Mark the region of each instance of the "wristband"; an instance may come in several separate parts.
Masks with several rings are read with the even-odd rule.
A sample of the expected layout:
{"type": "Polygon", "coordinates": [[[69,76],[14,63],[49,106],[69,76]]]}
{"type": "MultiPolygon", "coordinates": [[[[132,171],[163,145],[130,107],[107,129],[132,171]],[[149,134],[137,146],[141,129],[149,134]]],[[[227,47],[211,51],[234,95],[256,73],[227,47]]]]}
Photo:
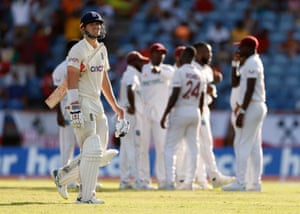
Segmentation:
{"type": "Polygon", "coordinates": [[[69,89],[67,92],[68,99],[68,103],[70,103],[70,104],[76,101],[79,101],[79,98],[78,89],[69,89]]]}
{"type": "Polygon", "coordinates": [[[234,68],[239,67],[240,63],[241,62],[233,60],[232,63],[232,67],[236,67],[234,68]]]}

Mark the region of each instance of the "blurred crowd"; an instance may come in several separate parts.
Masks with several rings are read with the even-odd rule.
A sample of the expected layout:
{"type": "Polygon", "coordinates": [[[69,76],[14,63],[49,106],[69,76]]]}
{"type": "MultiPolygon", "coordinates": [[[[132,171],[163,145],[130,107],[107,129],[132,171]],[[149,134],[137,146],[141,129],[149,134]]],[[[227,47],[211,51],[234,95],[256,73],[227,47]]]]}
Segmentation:
{"type": "Polygon", "coordinates": [[[46,107],[43,101],[53,91],[53,86],[51,74],[56,66],[64,59],[65,55],[64,51],[67,41],[81,38],[81,33],[79,27],[80,17],[88,10],[94,10],[100,12],[105,20],[106,26],[108,33],[114,27],[114,17],[116,12],[125,15],[129,15],[138,1],[131,1],[121,4],[121,1],[111,0],[108,5],[105,0],[4,0],[0,2],[0,98],[0,109],[42,109],[46,107]]]}
{"type": "MultiPolygon", "coordinates": [[[[163,1],[149,1],[142,6],[132,19],[129,26],[129,32],[123,36],[119,47],[125,51],[136,49],[144,50],[153,41],[161,42],[168,48],[170,53],[179,45],[191,44],[202,40],[210,43],[213,48],[214,55],[212,65],[223,73],[224,79],[221,83],[217,84],[219,96],[215,101],[213,107],[217,109],[229,109],[230,84],[230,75],[226,75],[231,71],[231,64],[232,54],[234,50],[232,43],[238,41],[247,34],[255,35],[259,39],[260,46],[258,51],[262,58],[265,66],[267,95],[267,103],[270,110],[294,110],[299,107],[300,93],[294,88],[299,86],[300,80],[299,70],[300,64],[300,0],[278,0],[274,1],[268,0],[197,0],[190,1],[175,0],[167,0],[163,1]],[[135,32],[143,32],[139,35],[135,32]]],[[[172,53],[166,57],[167,62],[172,63],[172,53]]]]}
{"type": "Polygon", "coordinates": [[[105,20],[108,33],[105,41],[108,48],[111,61],[111,70],[110,74],[115,92],[118,93],[119,80],[125,68],[124,56],[131,50],[138,50],[147,56],[149,45],[154,42],[159,42],[165,45],[169,51],[166,57],[166,62],[173,64],[172,53],[177,45],[186,45],[203,40],[208,42],[212,45],[214,54],[213,61],[213,67],[223,72],[224,79],[222,83],[218,84],[219,97],[214,105],[215,109],[229,109],[230,79],[226,72],[229,72],[233,49],[232,43],[239,40],[247,34],[255,35],[260,43],[259,52],[262,56],[266,72],[267,104],[271,110],[283,109],[288,110],[299,108],[300,92],[292,89],[300,84],[300,0],[189,0],[150,0],[146,1],[134,0],[123,1],[119,0],[1,0],[0,6],[0,109],[47,109],[43,101],[53,90],[51,74],[56,65],[62,61],[65,55],[64,51],[67,41],[81,36],[78,26],[81,15],[88,10],[97,10],[105,20]],[[121,32],[121,37],[114,41],[107,41],[111,33],[120,30],[116,27],[120,19],[126,19],[128,25],[125,32],[121,32]],[[113,46],[111,43],[117,44],[118,48],[115,50],[109,48],[113,46]],[[283,89],[278,91],[278,87],[283,89]]]}

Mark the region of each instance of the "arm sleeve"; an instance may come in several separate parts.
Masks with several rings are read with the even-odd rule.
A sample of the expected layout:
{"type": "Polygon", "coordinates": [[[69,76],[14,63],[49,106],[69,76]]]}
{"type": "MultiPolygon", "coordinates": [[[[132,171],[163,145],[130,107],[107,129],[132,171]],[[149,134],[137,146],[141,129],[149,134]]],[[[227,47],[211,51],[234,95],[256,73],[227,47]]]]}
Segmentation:
{"type": "Polygon", "coordinates": [[[170,79],[168,80],[172,79],[172,78],[174,74],[174,69],[173,67],[168,65],[164,65],[162,70],[161,71],[161,77],[163,77],[165,79],[170,79]]]}
{"type": "Polygon", "coordinates": [[[71,66],[76,68],[80,70],[81,68],[81,64],[83,60],[81,59],[83,59],[82,55],[78,49],[72,48],[69,53],[67,57],[67,66],[71,66]]]}

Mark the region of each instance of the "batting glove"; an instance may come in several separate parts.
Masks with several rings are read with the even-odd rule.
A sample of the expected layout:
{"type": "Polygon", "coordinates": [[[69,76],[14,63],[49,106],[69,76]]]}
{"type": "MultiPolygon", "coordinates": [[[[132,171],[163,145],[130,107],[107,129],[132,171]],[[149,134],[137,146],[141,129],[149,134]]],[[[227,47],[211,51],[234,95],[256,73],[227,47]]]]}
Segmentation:
{"type": "Polygon", "coordinates": [[[123,137],[128,133],[130,126],[129,121],[128,121],[125,119],[120,119],[122,120],[118,120],[116,123],[115,128],[115,137],[120,138],[118,137],[123,137]]]}
{"type": "Polygon", "coordinates": [[[84,127],[84,123],[83,114],[82,115],[80,104],[71,104],[70,107],[70,112],[69,110],[70,116],[70,122],[72,127],[75,128],[82,128],[84,127]]]}

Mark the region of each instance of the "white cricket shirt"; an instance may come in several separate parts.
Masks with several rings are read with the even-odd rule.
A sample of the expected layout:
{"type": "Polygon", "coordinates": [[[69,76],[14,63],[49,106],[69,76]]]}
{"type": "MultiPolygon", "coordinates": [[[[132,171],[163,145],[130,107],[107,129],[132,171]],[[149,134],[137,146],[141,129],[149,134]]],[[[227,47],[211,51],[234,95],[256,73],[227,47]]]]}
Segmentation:
{"type": "Polygon", "coordinates": [[[198,108],[201,94],[204,90],[205,84],[205,82],[200,72],[194,65],[190,64],[185,64],[178,68],[175,72],[172,81],[172,87],[180,87],[180,93],[175,105],[175,107],[193,106],[197,108],[198,108]]]}
{"type": "Polygon", "coordinates": [[[82,97],[89,98],[92,104],[90,105],[91,111],[99,112],[103,112],[103,107],[100,101],[100,97],[101,93],[103,77],[103,72],[108,71],[109,67],[110,68],[108,60],[107,50],[103,43],[99,43],[100,47],[101,46],[99,50],[97,50],[88,43],[86,39],[83,39],[73,46],[69,52],[68,57],[68,66],[72,66],[80,70],[81,72],[78,84],[79,96],[82,97]],[[102,109],[97,109],[100,107],[102,109]]]}
{"type": "Polygon", "coordinates": [[[127,87],[131,85],[131,88],[134,92],[135,110],[141,113],[142,113],[143,109],[143,103],[141,95],[141,81],[140,83],[141,74],[136,68],[130,65],[128,65],[125,71],[122,76],[120,83],[120,85],[119,104],[123,107],[128,107],[129,103],[127,93],[127,87]]]}
{"type": "Polygon", "coordinates": [[[264,102],[265,102],[266,98],[265,86],[264,81],[264,70],[262,62],[258,54],[253,54],[255,55],[250,56],[240,68],[239,70],[240,74],[239,96],[240,97],[238,101],[240,105],[243,103],[245,94],[247,87],[247,79],[250,78],[255,78],[256,82],[254,92],[251,101],[264,102]]]}
{"type": "Polygon", "coordinates": [[[157,119],[159,121],[162,115],[168,100],[170,88],[170,81],[174,74],[174,70],[173,66],[165,64],[161,64],[157,67],[161,70],[159,74],[152,73],[153,66],[151,62],[143,66],[142,71],[142,79],[141,77],[142,85],[142,94],[145,106],[146,112],[152,115],[153,119],[157,119]]]}

